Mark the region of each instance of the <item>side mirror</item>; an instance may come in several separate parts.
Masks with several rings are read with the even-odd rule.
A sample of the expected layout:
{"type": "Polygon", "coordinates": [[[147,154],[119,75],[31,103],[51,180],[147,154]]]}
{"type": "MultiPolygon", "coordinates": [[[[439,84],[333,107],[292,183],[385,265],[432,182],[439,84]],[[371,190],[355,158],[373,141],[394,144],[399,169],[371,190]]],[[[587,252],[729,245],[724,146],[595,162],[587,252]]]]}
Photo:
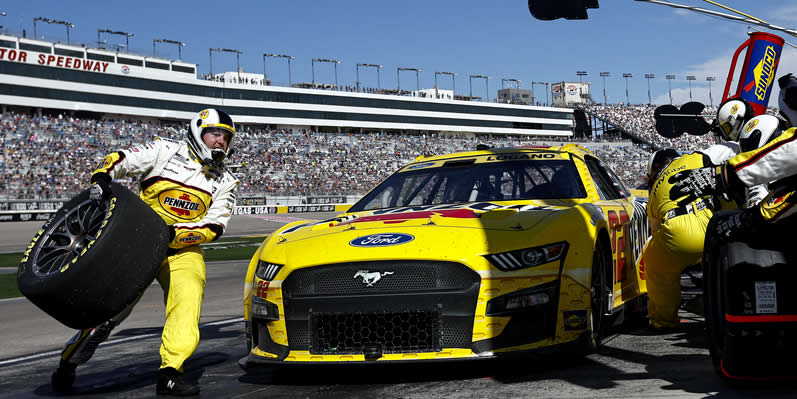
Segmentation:
{"type": "Polygon", "coordinates": [[[598,0],[528,0],[529,11],[534,18],[547,21],[561,18],[570,19],[588,19],[587,8],[599,8],[598,0]]]}

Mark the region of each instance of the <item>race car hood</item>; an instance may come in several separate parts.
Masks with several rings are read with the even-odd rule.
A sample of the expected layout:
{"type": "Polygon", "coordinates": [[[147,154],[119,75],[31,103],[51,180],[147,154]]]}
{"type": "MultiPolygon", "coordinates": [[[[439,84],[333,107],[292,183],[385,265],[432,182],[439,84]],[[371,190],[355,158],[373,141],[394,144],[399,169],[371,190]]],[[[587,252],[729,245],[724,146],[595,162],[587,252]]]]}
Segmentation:
{"type": "Polygon", "coordinates": [[[552,220],[561,220],[560,215],[570,213],[573,204],[562,201],[547,201],[543,203],[531,203],[527,201],[522,204],[504,205],[489,203],[480,203],[463,206],[450,206],[399,208],[345,214],[329,220],[296,224],[274,234],[267,250],[268,262],[281,263],[287,262],[295,267],[341,262],[404,258],[423,259],[446,259],[455,260],[476,254],[494,253],[528,247],[538,241],[532,237],[539,236],[539,245],[547,243],[555,237],[546,237],[545,228],[552,220]]]}

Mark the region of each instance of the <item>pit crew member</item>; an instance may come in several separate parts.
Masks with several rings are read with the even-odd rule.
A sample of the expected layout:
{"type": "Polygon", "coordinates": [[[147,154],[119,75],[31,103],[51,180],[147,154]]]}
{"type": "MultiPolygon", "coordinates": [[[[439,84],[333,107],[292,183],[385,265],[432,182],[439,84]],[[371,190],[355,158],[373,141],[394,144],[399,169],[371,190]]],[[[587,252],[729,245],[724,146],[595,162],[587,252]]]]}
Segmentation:
{"type": "MultiPolygon", "coordinates": [[[[231,117],[221,110],[210,108],[201,111],[191,120],[184,140],[179,141],[157,138],[152,142],[109,154],[91,177],[90,199],[101,205],[111,196],[110,182],[116,178],[140,175],[139,196],[169,225],[171,232],[168,255],[161,265],[156,277],[164,292],[166,316],[160,349],[161,364],[157,374],[156,394],[183,396],[199,394],[198,385],[185,381],[182,376],[184,362],[195,350],[199,341],[199,322],[206,277],[204,255],[198,244],[215,240],[221,236],[230,219],[235,201],[235,191],[239,181],[224,167],[224,161],[232,152],[235,127],[231,117]]],[[[129,315],[134,303],[119,315],[97,327],[80,331],[68,341],[61,355],[59,366],[52,376],[52,386],[59,391],[69,390],[74,381],[76,366],[89,360],[98,345],[110,335],[111,330],[129,315]]]]}

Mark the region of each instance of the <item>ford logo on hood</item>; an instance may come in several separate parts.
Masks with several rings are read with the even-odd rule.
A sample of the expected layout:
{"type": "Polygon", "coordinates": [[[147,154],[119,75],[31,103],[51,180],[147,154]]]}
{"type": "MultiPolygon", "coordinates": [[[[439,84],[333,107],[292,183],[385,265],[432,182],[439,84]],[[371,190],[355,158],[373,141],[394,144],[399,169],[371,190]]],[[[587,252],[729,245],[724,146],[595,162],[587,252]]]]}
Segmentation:
{"type": "Polygon", "coordinates": [[[384,233],[380,234],[375,234],[359,237],[349,242],[349,246],[362,247],[378,247],[398,245],[413,241],[415,237],[413,235],[398,233],[384,233]]]}

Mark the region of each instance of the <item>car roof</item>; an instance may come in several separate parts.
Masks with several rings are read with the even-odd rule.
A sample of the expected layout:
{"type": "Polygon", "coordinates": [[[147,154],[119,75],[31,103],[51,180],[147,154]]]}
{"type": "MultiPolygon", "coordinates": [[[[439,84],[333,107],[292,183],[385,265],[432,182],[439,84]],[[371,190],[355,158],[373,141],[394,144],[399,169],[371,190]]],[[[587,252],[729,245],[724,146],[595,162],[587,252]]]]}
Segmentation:
{"type": "Polygon", "coordinates": [[[593,153],[587,149],[577,144],[569,143],[558,146],[521,146],[511,147],[491,148],[486,150],[482,150],[458,152],[440,155],[422,156],[417,157],[412,163],[434,161],[457,158],[498,154],[517,153],[545,152],[550,151],[562,153],[569,153],[582,158],[586,155],[596,157],[593,153]]]}

